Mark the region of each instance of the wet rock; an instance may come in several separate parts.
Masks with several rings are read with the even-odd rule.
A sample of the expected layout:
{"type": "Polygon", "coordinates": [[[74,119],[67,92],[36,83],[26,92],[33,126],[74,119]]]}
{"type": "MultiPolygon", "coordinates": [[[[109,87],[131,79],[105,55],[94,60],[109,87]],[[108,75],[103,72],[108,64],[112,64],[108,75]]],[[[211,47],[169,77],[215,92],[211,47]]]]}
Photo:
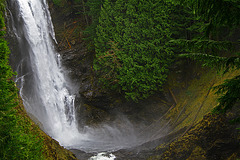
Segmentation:
{"type": "Polygon", "coordinates": [[[106,122],[111,120],[111,114],[103,110],[87,104],[82,104],[80,108],[77,111],[77,119],[79,127],[79,130],[83,131],[85,126],[97,126],[102,122],[106,122]]]}
{"type": "Polygon", "coordinates": [[[80,160],[86,160],[89,159],[92,155],[93,157],[93,154],[84,152],[79,150],[73,149],[69,150],[75,154],[77,159],[80,160]]]}

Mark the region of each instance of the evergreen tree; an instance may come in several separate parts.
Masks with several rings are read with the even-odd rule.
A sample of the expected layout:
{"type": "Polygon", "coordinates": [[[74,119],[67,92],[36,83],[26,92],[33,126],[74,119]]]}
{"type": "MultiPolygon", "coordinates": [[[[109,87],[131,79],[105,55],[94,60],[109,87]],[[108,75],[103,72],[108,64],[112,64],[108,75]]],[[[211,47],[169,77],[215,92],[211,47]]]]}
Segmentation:
{"type": "Polygon", "coordinates": [[[127,1],[123,0],[118,0],[115,2],[111,2],[106,0],[103,6],[100,14],[99,23],[97,27],[97,37],[95,41],[96,59],[94,65],[95,69],[101,72],[102,77],[101,78],[103,84],[108,88],[125,92],[126,97],[135,100],[145,98],[147,97],[156,91],[160,90],[167,76],[168,67],[171,61],[172,51],[168,45],[171,35],[170,27],[171,27],[169,4],[162,0],[152,0],[148,1],[136,0],[131,0],[127,1]]]}
{"type": "MultiPolygon", "coordinates": [[[[179,3],[190,6],[198,19],[202,21],[205,24],[203,28],[204,37],[187,40],[182,39],[175,41],[179,45],[184,48],[185,54],[180,55],[180,57],[188,57],[202,62],[204,66],[214,67],[220,70],[224,70],[224,73],[228,72],[231,69],[240,69],[239,56],[238,50],[239,44],[237,39],[230,38],[235,29],[240,27],[240,1],[236,0],[220,0],[216,1],[208,0],[183,0],[179,1],[169,0],[175,3],[179,3]],[[222,55],[229,55],[226,57],[222,55]]],[[[218,99],[219,105],[215,109],[216,112],[225,112],[233,107],[235,103],[239,101],[240,97],[239,87],[240,81],[239,75],[233,78],[226,81],[222,84],[216,87],[216,93],[222,96],[218,99]]]]}
{"type": "Polygon", "coordinates": [[[90,25],[88,26],[87,27],[85,31],[83,32],[85,33],[87,37],[85,39],[89,41],[91,43],[93,43],[94,39],[95,37],[96,39],[96,28],[99,23],[100,22],[98,22],[101,9],[101,8],[103,4],[103,0],[88,0],[86,4],[86,5],[88,8],[87,14],[90,18],[90,25]]]}
{"type": "Polygon", "coordinates": [[[12,77],[13,73],[9,65],[8,64],[8,57],[9,53],[10,53],[8,48],[7,43],[3,38],[5,31],[4,32],[5,26],[3,16],[3,11],[4,7],[3,5],[4,1],[0,1],[1,12],[0,13],[0,29],[1,27],[0,34],[0,86],[0,152],[1,150],[0,155],[4,160],[7,155],[7,149],[10,148],[11,143],[11,133],[16,124],[15,111],[14,113],[13,107],[17,106],[16,99],[17,95],[17,91],[12,80],[10,80],[12,77]]]}

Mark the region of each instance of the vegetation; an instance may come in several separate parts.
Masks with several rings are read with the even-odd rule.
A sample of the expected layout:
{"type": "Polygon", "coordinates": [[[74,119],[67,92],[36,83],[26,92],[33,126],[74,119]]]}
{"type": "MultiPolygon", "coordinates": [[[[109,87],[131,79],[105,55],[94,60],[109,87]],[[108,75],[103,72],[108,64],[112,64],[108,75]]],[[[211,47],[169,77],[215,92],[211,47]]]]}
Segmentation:
{"type": "MultiPolygon", "coordinates": [[[[239,30],[240,20],[240,0],[220,0],[216,1],[208,0],[133,0],[126,1],[120,0],[53,0],[54,3],[62,7],[68,4],[73,4],[73,8],[76,14],[82,14],[86,15],[86,24],[90,23],[85,32],[92,45],[95,52],[94,68],[97,72],[101,84],[108,89],[124,93],[126,97],[136,101],[147,97],[156,92],[160,91],[166,79],[169,68],[175,57],[182,58],[190,58],[198,61],[204,66],[217,69],[224,72],[224,74],[233,69],[239,69],[239,46],[238,37],[232,36],[239,30]]],[[[8,65],[8,56],[9,52],[6,41],[3,38],[5,29],[3,16],[1,13],[0,24],[0,54],[0,120],[0,152],[0,156],[4,159],[43,159],[42,152],[42,140],[37,138],[35,134],[29,133],[31,126],[24,123],[15,108],[18,104],[17,95],[17,91],[11,79],[13,73],[8,65]]],[[[193,157],[198,156],[206,156],[202,151],[203,146],[193,146],[193,142],[200,143],[203,139],[198,139],[195,135],[202,135],[197,131],[202,130],[204,134],[215,135],[224,131],[224,128],[229,127],[228,123],[221,115],[221,119],[215,120],[221,124],[215,126],[221,131],[210,132],[208,127],[211,123],[206,118],[188,134],[178,141],[182,143],[191,142],[184,146],[173,150],[176,145],[170,146],[171,151],[164,154],[174,154],[177,156],[185,156],[190,148],[193,157]],[[222,127],[222,122],[226,122],[227,126],[222,127]],[[193,154],[199,152],[199,155],[193,154]]],[[[240,100],[240,75],[235,76],[215,88],[216,94],[220,94],[219,103],[215,109],[216,112],[225,112],[233,107],[240,100]]],[[[210,91],[208,86],[204,85],[207,88],[208,94],[200,96],[198,100],[202,103],[196,111],[196,118],[206,100],[210,91]]],[[[190,123],[194,123],[195,117],[190,123]]]]}
{"type": "Polygon", "coordinates": [[[239,141],[236,137],[232,131],[234,128],[229,122],[229,117],[223,115],[215,114],[208,114],[203,117],[204,118],[195,125],[185,134],[176,139],[172,142],[164,146],[160,146],[157,148],[158,152],[163,154],[151,157],[147,160],[165,160],[174,159],[190,160],[195,159],[193,160],[198,160],[227,159],[233,159],[235,160],[239,158],[239,151],[238,149],[239,141]],[[223,145],[219,145],[220,141],[223,145]],[[229,138],[227,141],[225,137],[229,138]]]}
{"type": "MultiPolygon", "coordinates": [[[[233,36],[239,27],[240,5],[238,0],[220,0],[216,1],[208,0],[163,0],[159,1],[153,0],[149,1],[139,0],[124,1],[124,0],[85,0],[80,1],[60,0],[54,0],[57,4],[71,2],[80,7],[77,9],[83,11],[83,7],[87,7],[87,11],[83,13],[88,15],[89,26],[86,30],[87,35],[94,47],[96,55],[94,63],[94,69],[99,73],[99,80],[105,87],[125,94],[127,98],[135,100],[146,98],[150,95],[160,90],[166,79],[169,68],[174,56],[191,58],[197,60],[205,66],[218,69],[227,72],[231,69],[239,69],[239,51],[238,47],[239,43],[237,38],[233,36]]],[[[236,77],[215,88],[217,94],[222,95],[219,99],[219,104],[215,109],[219,112],[224,112],[232,107],[239,99],[239,93],[233,88],[238,88],[239,76],[236,77]]]]}
{"type": "MultiPolygon", "coordinates": [[[[221,56],[223,52],[233,51],[237,42],[229,41],[230,35],[239,24],[239,2],[234,0],[221,0],[216,3],[209,0],[200,1],[185,0],[177,1],[173,0],[151,1],[144,1],[134,0],[126,2],[122,0],[113,1],[109,0],[103,1],[89,0],[84,2],[86,3],[87,11],[91,24],[86,31],[89,39],[93,41],[95,47],[96,57],[94,67],[100,74],[100,80],[105,87],[122,92],[128,97],[135,100],[147,97],[156,91],[159,91],[166,78],[168,69],[173,53],[195,53],[184,55],[187,57],[200,58],[204,64],[212,67],[216,64],[221,68],[229,69],[230,65],[235,66],[238,57],[225,58],[216,56],[221,56]],[[171,38],[178,47],[173,49],[168,43],[171,38]],[[219,64],[220,59],[225,62],[219,64]],[[209,58],[208,62],[203,60],[209,58]],[[173,5],[167,3],[171,1],[173,5]],[[227,32],[230,34],[222,34],[227,32]]],[[[83,2],[77,1],[73,2],[79,4],[83,2]]],[[[222,94],[224,86],[222,85],[222,94]]]]}
{"type": "MultiPolygon", "coordinates": [[[[172,61],[173,55],[172,47],[170,47],[168,42],[172,37],[174,24],[173,23],[171,15],[173,6],[169,3],[163,0],[159,1],[154,0],[150,1],[145,1],[133,0],[128,2],[121,0],[114,1],[110,0],[103,1],[90,0],[85,1],[88,17],[90,24],[85,31],[87,37],[86,39],[90,41],[96,54],[93,68],[97,71],[100,84],[105,88],[123,93],[128,98],[135,100],[146,98],[155,92],[160,91],[167,77],[169,66],[172,61]]],[[[76,6],[79,2],[74,2],[76,6]]],[[[81,6],[78,10],[82,10],[81,6]]]]}
{"type": "Polygon", "coordinates": [[[19,113],[16,108],[19,104],[17,90],[14,83],[11,79],[14,73],[12,72],[11,68],[8,64],[8,56],[10,52],[7,43],[4,39],[5,30],[4,15],[4,0],[0,0],[0,7],[1,8],[0,15],[0,159],[18,159],[22,160],[31,159],[43,159],[42,148],[42,140],[37,137],[33,132],[30,127],[31,127],[29,123],[25,123],[22,116],[19,113]]]}
{"type": "Polygon", "coordinates": [[[155,91],[160,90],[167,77],[166,73],[167,73],[169,64],[171,61],[172,50],[168,46],[168,42],[171,37],[169,15],[170,15],[169,4],[163,1],[156,0],[148,1],[138,1],[132,0],[127,2],[120,0],[113,3],[107,0],[106,0],[102,8],[99,19],[99,24],[96,29],[97,39],[96,37],[94,43],[95,45],[96,57],[94,65],[94,69],[100,72],[100,79],[104,86],[111,89],[125,92],[126,97],[135,100],[148,97],[150,95],[155,91]]]}
{"type": "MultiPolygon", "coordinates": [[[[240,26],[240,22],[239,18],[240,14],[240,2],[236,0],[221,0],[217,1],[205,0],[183,0],[179,2],[173,0],[172,3],[179,3],[183,5],[187,5],[192,8],[192,10],[195,14],[197,19],[201,20],[204,24],[202,28],[202,33],[205,33],[200,37],[195,38],[188,40],[176,40],[175,42],[183,48],[183,52],[188,53],[180,55],[180,57],[188,57],[193,59],[198,60],[205,66],[212,68],[216,68],[220,71],[221,69],[225,73],[232,69],[239,69],[240,66],[239,61],[239,44],[238,40],[232,35],[236,33],[240,26]]],[[[222,84],[216,87],[216,94],[222,95],[218,98],[219,103],[215,109],[216,112],[225,112],[233,107],[235,103],[239,101],[240,97],[239,87],[240,81],[240,74],[231,79],[227,80],[222,84]]]]}

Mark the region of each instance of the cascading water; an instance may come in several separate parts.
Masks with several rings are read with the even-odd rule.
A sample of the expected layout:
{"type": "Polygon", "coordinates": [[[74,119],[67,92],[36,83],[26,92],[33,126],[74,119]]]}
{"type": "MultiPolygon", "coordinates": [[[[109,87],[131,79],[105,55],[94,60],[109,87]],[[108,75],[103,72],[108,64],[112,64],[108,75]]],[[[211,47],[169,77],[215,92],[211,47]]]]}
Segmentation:
{"type": "MultiPolygon", "coordinates": [[[[18,41],[14,44],[15,52],[12,64],[17,72],[18,74],[16,80],[20,88],[20,92],[25,106],[28,112],[41,123],[43,130],[55,139],[60,142],[60,144],[70,149],[77,149],[88,152],[112,151],[124,148],[129,148],[146,142],[146,139],[137,139],[136,132],[130,122],[122,117],[121,122],[117,127],[114,125],[104,125],[100,128],[84,127],[84,133],[79,132],[75,115],[75,108],[74,103],[75,97],[70,84],[65,78],[61,66],[58,53],[54,50],[54,43],[56,43],[54,31],[46,0],[9,0],[8,4],[13,10],[9,12],[11,15],[12,24],[10,33],[12,31],[18,41]]],[[[113,155],[111,159],[115,159],[113,155]]]]}
{"type": "Polygon", "coordinates": [[[29,113],[36,117],[41,124],[43,128],[47,133],[66,147],[70,148],[79,149],[88,152],[115,150],[132,146],[135,139],[134,129],[128,121],[122,122],[126,125],[131,126],[127,128],[122,128],[125,132],[121,132],[121,126],[117,129],[108,125],[103,125],[101,128],[95,129],[85,126],[84,133],[80,133],[77,128],[77,124],[75,116],[74,102],[75,96],[70,93],[71,87],[64,77],[59,59],[59,57],[54,48],[54,43],[55,39],[54,35],[54,31],[46,0],[11,0],[9,5],[15,9],[12,13],[12,30],[17,38],[18,44],[18,55],[12,59],[17,59],[15,68],[18,73],[17,81],[20,88],[21,86],[20,93],[24,102],[24,105],[29,113]]]}
{"type": "MultiPolygon", "coordinates": [[[[65,78],[64,77],[57,59],[58,56],[55,51],[52,39],[54,39],[54,34],[49,12],[45,0],[19,0],[11,2],[18,6],[18,25],[22,24],[22,31],[17,31],[18,27],[17,25],[15,34],[17,35],[20,45],[23,52],[28,52],[28,56],[25,61],[30,61],[30,68],[28,72],[17,79],[21,81],[21,94],[28,112],[32,113],[42,124],[47,132],[56,139],[65,141],[66,137],[68,139],[74,134],[78,133],[76,123],[74,107],[74,96],[69,93],[65,78]],[[28,91],[32,86],[33,88],[28,91]]],[[[20,71],[22,63],[18,68],[20,71]]]]}

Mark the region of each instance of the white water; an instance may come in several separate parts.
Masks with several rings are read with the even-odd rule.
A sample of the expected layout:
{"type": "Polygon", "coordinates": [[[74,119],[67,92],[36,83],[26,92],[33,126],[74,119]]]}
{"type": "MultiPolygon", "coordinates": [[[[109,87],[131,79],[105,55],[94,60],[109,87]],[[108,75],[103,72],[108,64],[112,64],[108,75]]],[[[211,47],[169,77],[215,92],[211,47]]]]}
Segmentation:
{"type": "Polygon", "coordinates": [[[103,152],[96,155],[97,156],[93,156],[88,160],[113,160],[117,157],[116,156],[112,154],[108,154],[105,152],[103,152]]]}
{"type": "MultiPolygon", "coordinates": [[[[101,128],[84,127],[84,132],[78,132],[74,106],[75,95],[71,94],[71,87],[64,77],[62,71],[60,62],[58,59],[59,55],[54,48],[55,35],[51,19],[46,0],[12,0],[12,4],[18,9],[13,17],[16,22],[13,28],[19,43],[19,51],[22,56],[22,58],[17,66],[18,75],[17,79],[20,84],[21,88],[20,92],[27,110],[30,113],[41,123],[45,131],[62,145],[70,149],[79,149],[88,152],[113,151],[124,148],[129,148],[142,143],[141,141],[136,138],[136,133],[131,123],[123,117],[118,118],[122,121],[117,123],[118,127],[116,127],[116,123],[101,126],[101,128]]],[[[99,154],[91,159],[101,159],[100,157],[104,158],[104,154],[99,154]]],[[[113,159],[115,158],[112,154],[109,159],[113,159]]]]}
{"type": "Polygon", "coordinates": [[[57,62],[57,55],[54,49],[52,38],[54,38],[54,34],[48,9],[46,7],[46,1],[36,0],[18,0],[19,10],[19,15],[22,19],[24,23],[25,30],[24,35],[27,40],[29,44],[30,60],[34,75],[34,80],[37,85],[37,89],[38,95],[44,108],[44,111],[41,106],[41,108],[45,114],[44,116],[34,112],[38,112],[38,110],[29,104],[27,104],[27,100],[24,101],[28,111],[33,113],[43,124],[46,131],[57,140],[61,140],[63,144],[67,143],[69,141],[78,133],[76,122],[74,107],[74,95],[71,95],[68,90],[66,85],[66,81],[57,62]]]}

